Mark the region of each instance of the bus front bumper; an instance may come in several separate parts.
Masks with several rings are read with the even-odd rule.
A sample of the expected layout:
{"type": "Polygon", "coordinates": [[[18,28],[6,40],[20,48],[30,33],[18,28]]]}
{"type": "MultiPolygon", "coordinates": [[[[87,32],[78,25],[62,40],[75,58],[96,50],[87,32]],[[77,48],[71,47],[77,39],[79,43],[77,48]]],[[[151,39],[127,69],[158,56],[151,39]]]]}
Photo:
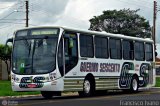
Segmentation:
{"type": "Polygon", "coordinates": [[[58,81],[54,80],[56,81],[49,82],[45,82],[40,84],[41,83],[23,83],[11,82],[13,92],[14,91],[63,91],[63,86],[62,85],[64,84],[59,84],[58,81]]]}

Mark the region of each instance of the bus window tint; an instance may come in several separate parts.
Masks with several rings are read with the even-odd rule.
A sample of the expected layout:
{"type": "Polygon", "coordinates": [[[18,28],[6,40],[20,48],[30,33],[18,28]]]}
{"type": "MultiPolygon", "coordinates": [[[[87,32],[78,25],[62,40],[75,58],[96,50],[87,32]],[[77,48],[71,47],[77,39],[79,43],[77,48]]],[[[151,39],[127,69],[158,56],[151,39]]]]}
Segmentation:
{"type": "Polygon", "coordinates": [[[95,40],[95,57],[100,58],[108,58],[108,39],[105,37],[97,37],[96,35],[95,40]]]}
{"type": "Polygon", "coordinates": [[[134,48],[133,41],[123,40],[122,47],[123,45],[123,59],[128,60],[133,60],[134,58],[134,48]]]}
{"type": "Polygon", "coordinates": [[[146,43],[145,45],[145,49],[146,61],[153,61],[153,53],[152,50],[153,52],[152,48],[153,50],[152,44],[146,43]]]}
{"type": "Polygon", "coordinates": [[[144,43],[142,42],[135,42],[135,59],[141,61],[145,60],[144,49],[144,43]]]}
{"type": "Polygon", "coordinates": [[[121,53],[122,55],[121,50],[121,40],[120,39],[116,39],[110,38],[109,43],[110,57],[110,58],[115,59],[121,59],[122,57],[122,56],[121,53]]]}
{"type": "Polygon", "coordinates": [[[92,36],[86,35],[82,35],[81,33],[80,38],[80,55],[83,57],[93,57],[94,56],[93,51],[93,41],[92,36]]]}

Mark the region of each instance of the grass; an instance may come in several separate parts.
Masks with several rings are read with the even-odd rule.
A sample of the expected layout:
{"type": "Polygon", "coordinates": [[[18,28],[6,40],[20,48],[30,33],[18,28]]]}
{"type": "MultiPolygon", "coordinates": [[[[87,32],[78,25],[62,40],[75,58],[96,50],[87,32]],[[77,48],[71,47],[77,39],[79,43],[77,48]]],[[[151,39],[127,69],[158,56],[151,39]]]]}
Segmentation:
{"type": "Polygon", "coordinates": [[[155,87],[160,87],[160,77],[156,77],[156,83],[155,87]]]}
{"type": "Polygon", "coordinates": [[[40,92],[36,91],[38,92],[13,92],[11,88],[11,84],[10,81],[0,81],[0,96],[16,96],[27,95],[31,95],[40,94],[40,92]]]}

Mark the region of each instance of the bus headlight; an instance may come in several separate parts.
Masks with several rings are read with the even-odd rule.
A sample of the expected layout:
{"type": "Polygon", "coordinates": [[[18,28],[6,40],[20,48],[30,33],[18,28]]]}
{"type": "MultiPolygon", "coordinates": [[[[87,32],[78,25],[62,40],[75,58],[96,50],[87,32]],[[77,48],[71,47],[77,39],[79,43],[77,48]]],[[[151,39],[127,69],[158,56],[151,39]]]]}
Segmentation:
{"type": "Polygon", "coordinates": [[[50,73],[49,76],[50,80],[52,80],[53,81],[56,77],[56,73],[50,73]]]}
{"type": "Polygon", "coordinates": [[[17,76],[13,74],[12,76],[11,74],[11,79],[15,82],[19,82],[21,80],[17,77],[15,77],[17,76]]]}
{"type": "Polygon", "coordinates": [[[49,77],[46,77],[45,80],[47,83],[49,81],[49,77]]]}

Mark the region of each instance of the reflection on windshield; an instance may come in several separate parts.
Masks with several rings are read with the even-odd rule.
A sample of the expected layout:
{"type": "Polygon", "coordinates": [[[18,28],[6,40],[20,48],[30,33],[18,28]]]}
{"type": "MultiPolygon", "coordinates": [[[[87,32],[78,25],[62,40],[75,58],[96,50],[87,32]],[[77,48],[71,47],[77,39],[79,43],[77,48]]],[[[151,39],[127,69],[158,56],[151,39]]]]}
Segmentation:
{"type": "Polygon", "coordinates": [[[55,53],[56,49],[57,39],[53,38],[48,38],[50,39],[34,39],[16,40],[14,45],[13,58],[13,70],[15,73],[22,74],[38,74],[50,72],[55,69],[55,53]]]}

